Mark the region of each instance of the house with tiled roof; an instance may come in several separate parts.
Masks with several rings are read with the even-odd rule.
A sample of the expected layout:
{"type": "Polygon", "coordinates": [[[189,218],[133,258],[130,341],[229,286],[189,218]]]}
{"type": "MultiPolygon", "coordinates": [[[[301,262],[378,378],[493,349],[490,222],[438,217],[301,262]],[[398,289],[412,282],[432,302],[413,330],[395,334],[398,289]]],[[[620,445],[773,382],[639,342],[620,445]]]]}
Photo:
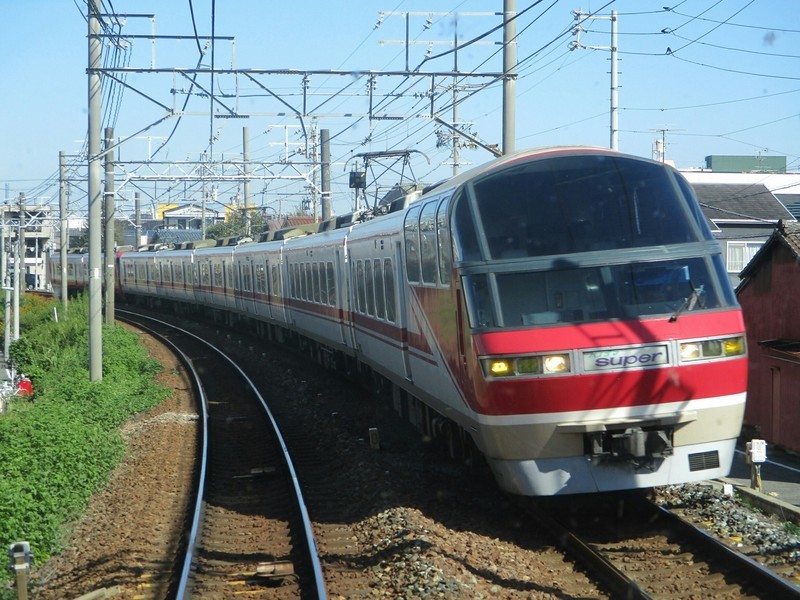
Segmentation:
{"type": "Polygon", "coordinates": [[[727,270],[734,286],[738,285],[739,279],[738,275],[772,234],[777,223],[781,220],[792,221],[794,217],[780,200],[761,183],[696,183],[692,185],[701,207],[715,237],[721,244],[726,262],[727,270]]]}
{"type": "Polygon", "coordinates": [[[795,221],[781,221],[740,275],[741,282],[736,291],[745,318],[749,355],[748,394],[745,413],[745,426],[751,428],[754,434],[787,449],[800,452],[800,319],[798,315],[798,299],[800,295],[800,225],[795,221]]]}

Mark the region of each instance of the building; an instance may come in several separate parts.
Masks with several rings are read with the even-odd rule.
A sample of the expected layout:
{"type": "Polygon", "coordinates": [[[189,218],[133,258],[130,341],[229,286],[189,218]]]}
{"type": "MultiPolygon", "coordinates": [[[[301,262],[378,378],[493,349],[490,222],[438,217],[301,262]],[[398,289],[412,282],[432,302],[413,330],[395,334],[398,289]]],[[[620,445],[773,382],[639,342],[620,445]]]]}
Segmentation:
{"type": "Polygon", "coordinates": [[[762,184],[694,183],[693,187],[704,215],[708,221],[713,234],[721,244],[729,276],[734,287],[739,284],[739,274],[772,234],[778,222],[782,220],[793,220],[794,218],[783,203],[762,184]]]}
{"type": "Polygon", "coordinates": [[[49,206],[26,205],[20,210],[20,204],[6,204],[1,207],[2,234],[5,250],[8,258],[7,267],[12,280],[15,276],[16,270],[16,245],[19,239],[20,227],[20,215],[22,215],[21,225],[24,229],[24,240],[25,246],[22,256],[22,273],[25,279],[25,287],[31,289],[40,289],[46,287],[46,255],[55,233],[55,222],[49,206]]]}
{"type": "Polygon", "coordinates": [[[224,216],[218,211],[200,206],[192,203],[177,206],[163,210],[162,216],[164,228],[185,229],[192,229],[201,230],[203,218],[205,217],[206,226],[224,221],[224,216]]]}
{"type": "Polygon", "coordinates": [[[681,171],[692,186],[715,237],[720,241],[731,281],[734,286],[738,285],[740,272],[770,236],[779,220],[795,220],[796,216],[791,211],[791,207],[800,206],[800,173],[768,173],[701,171],[681,171]]]}
{"type": "Polygon", "coordinates": [[[797,317],[797,300],[800,296],[800,223],[782,221],[741,274],[741,282],[736,291],[744,313],[749,353],[749,371],[748,396],[745,414],[745,426],[752,428],[756,435],[789,450],[800,452],[800,321],[797,317]]]}

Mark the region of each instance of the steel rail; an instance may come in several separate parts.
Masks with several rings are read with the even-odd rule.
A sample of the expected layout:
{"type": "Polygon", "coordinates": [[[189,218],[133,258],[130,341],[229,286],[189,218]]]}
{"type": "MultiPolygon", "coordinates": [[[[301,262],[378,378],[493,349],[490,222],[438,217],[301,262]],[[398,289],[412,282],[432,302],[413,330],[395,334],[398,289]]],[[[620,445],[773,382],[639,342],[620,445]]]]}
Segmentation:
{"type": "Polygon", "coordinates": [[[708,549],[726,560],[736,563],[746,570],[751,578],[751,582],[758,587],[760,592],[766,592],[770,597],[785,598],[800,598],[800,588],[787,579],[755,560],[734,549],[705,531],[695,526],[676,514],[661,506],[655,505],[660,516],[669,520],[670,525],[693,537],[708,549]]]}
{"type": "Polygon", "coordinates": [[[189,577],[197,546],[197,541],[199,536],[205,496],[205,486],[208,458],[208,407],[206,394],[200,376],[191,360],[181,349],[169,339],[131,317],[121,317],[120,313],[131,315],[141,318],[151,318],[139,314],[123,310],[116,309],[114,317],[145,331],[156,338],[173,351],[187,370],[191,373],[193,386],[199,400],[201,416],[201,438],[200,461],[198,469],[198,479],[194,506],[189,534],[186,538],[186,549],[176,592],[176,598],[182,599],[186,596],[189,577]]]}
{"type": "MultiPolygon", "coordinates": [[[[153,321],[194,339],[198,341],[215,352],[237,371],[251,389],[261,405],[271,424],[276,436],[286,468],[290,475],[295,496],[302,520],[304,533],[317,591],[317,597],[323,600],[327,599],[327,593],[322,568],[310,518],[300,486],[298,477],[289,451],[279,427],[267,403],[254,383],[238,364],[220,349],[201,337],[191,332],[156,318],[129,311],[117,309],[117,314],[128,314],[153,321]]],[[[180,582],[188,581],[191,564],[191,558],[187,556],[180,582]]],[[[183,598],[186,591],[185,583],[176,598],[183,598]]],[[[202,507],[203,494],[198,497],[198,507],[202,507]]],[[[192,539],[192,551],[196,542],[196,530],[192,539]]],[[[195,520],[199,522],[200,512],[195,512],[195,520]]]]}

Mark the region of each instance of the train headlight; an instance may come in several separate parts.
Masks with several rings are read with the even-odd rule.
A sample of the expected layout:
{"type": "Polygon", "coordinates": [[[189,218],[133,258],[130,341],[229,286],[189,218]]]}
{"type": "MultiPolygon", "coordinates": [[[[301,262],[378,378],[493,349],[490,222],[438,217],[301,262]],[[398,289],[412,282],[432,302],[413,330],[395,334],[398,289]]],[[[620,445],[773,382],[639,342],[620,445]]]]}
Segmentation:
{"type": "Polygon", "coordinates": [[[570,358],[568,354],[556,354],[554,355],[536,355],[501,358],[497,357],[480,359],[486,377],[494,378],[523,377],[561,374],[570,372],[570,358]]]}
{"type": "Polygon", "coordinates": [[[695,360],[702,358],[702,352],[700,343],[684,343],[680,345],[680,356],[682,361],[686,361],[695,360]]]}
{"type": "Polygon", "coordinates": [[[734,338],[729,338],[722,341],[722,348],[724,356],[735,356],[745,354],[745,343],[743,337],[736,337],[734,338]]]}
{"type": "Polygon", "coordinates": [[[546,374],[552,374],[568,372],[570,369],[569,355],[552,355],[544,357],[543,364],[544,367],[543,372],[546,374]]]}
{"type": "Polygon", "coordinates": [[[745,344],[743,336],[728,338],[722,338],[703,341],[680,343],[680,357],[682,362],[687,362],[704,359],[710,359],[723,358],[742,355],[745,353],[745,344]]]}
{"type": "Polygon", "coordinates": [[[489,374],[495,377],[502,377],[512,375],[514,374],[511,364],[508,360],[496,359],[490,359],[490,360],[483,362],[489,374]]]}
{"type": "Polygon", "coordinates": [[[536,356],[529,357],[521,357],[516,359],[516,366],[518,374],[538,374],[542,373],[542,370],[540,357],[536,356]]]}

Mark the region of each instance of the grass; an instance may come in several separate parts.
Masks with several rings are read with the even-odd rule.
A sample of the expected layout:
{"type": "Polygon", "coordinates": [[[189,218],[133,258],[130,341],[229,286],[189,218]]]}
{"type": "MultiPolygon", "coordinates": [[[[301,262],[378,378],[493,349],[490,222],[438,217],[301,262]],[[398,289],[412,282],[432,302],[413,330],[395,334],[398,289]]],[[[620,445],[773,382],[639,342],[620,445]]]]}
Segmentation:
{"type": "MultiPolygon", "coordinates": [[[[170,391],[152,382],[162,366],[150,358],[136,335],[120,327],[103,327],[103,381],[90,382],[88,367],[88,302],[84,296],[71,301],[67,313],[60,309],[58,323],[54,317],[55,301],[26,296],[20,306],[20,338],[9,347],[10,359],[18,371],[31,377],[35,392],[31,398],[15,397],[0,419],[0,543],[5,550],[14,542],[29,541],[37,564],[59,551],[68,531],[68,525],[83,513],[92,495],[102,489],[125,452],[125,446],[118,429],[130,416],[153,407],[167,397],[170,391]]],[[[0,581],[10,581],[12,572],[3,568],[0,581]]]]}

